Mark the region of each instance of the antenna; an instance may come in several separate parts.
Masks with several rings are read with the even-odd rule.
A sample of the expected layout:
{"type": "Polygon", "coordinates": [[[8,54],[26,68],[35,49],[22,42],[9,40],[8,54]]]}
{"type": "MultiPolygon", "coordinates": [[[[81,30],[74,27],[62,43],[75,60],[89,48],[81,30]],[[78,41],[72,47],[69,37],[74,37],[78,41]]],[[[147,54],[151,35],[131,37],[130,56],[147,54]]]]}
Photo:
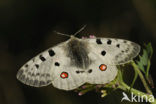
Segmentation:
{"type": "MultiPolygon", "coordinates": [[[[77,34],[83,30],[85,30],[83,29],[87,26],[85,25],[81,28],[73,35],[72,36],[76,36],[77,34]]],[[[70,35],[62,33],[55,31],[54,30],[55,33],[61,35],[69,37],[71,37],[70,35]]]]}
{"type": "Polygon", "coordinates": [[[82,28],[77,31],[74,35],[75,37],[80,31],[81,33],[82,29],[83,31],[86,26],[85,24],[82,28]]]}
{"type": "Polygon", "coordinates": [[[61,35],[69,37],[72,37],[70,35],[61,33],[56,31],[54,31],[55,33],[61,35]]]}

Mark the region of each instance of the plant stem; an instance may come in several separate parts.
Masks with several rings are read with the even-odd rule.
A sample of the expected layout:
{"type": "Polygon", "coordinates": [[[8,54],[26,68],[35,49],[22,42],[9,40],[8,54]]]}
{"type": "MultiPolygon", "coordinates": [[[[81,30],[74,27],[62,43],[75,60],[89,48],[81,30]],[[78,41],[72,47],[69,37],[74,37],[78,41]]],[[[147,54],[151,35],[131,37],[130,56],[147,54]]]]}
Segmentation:
{"type": "Polygon", "coordinates": [[[148,94],[152,94],[152,93],[147,83],[146,82],[146,81],[143,75],[139,69],[138,68],[134,61],[132,62],[132,66],[135,68],[133,69],[137,71],[140,78],[148,94]]]}
{"type": "Polygon", "coordinates": [[[145,74],[146,78],[147,79],[148,79],[149,71],[151,62],[150,64],[150,60],[148,60],[147,69],[147,73],[145,74]]]}

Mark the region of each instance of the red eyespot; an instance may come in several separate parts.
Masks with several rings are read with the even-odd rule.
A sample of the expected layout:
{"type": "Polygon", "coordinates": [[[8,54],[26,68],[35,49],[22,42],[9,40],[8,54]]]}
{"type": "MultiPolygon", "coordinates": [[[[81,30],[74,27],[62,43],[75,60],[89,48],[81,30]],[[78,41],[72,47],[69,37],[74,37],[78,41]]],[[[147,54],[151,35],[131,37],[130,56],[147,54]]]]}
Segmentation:
{"type": "Polygon", "coordinates": [[[101,71],[105,71],[107,68],[108,67],[104,64],[101,64],[99,67],[99,68],[101,71]]]}
{"type": "Polygon", "coordinates": [[[60,77],[64,79],[67,78],[68,78],[68,73],[66,72],[62,72],[60,75],[60,77]]]}

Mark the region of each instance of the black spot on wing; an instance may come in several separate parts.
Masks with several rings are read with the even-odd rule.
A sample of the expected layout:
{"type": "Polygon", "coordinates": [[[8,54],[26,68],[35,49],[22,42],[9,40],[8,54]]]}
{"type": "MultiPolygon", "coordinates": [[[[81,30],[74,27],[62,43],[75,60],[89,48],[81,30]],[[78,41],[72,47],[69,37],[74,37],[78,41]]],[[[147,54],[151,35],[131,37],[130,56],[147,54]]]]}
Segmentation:
{"type": "Polygon", "coordinates": [[[111,45],[112,41],[109,39],[107,42],[108,45],[111,45]]]}
{"type": "Polygon", "coordinates": [[[26,64],[25,66],[27,69],[28,65],[28,64],[26,64]]]}
{"type": "Polygon", "coordinates": [[[55,55],[55,53],[51,48],[48,52],[51,57],[55,55]]]}
{"type": "Polygon", "coordinates": [[[92,69],[90,69],[89,68],[88,73],[92,73],[92,69]]]}
{"type": "Polygon", "coordinates": [[[60,63],[56,62],[55,61],[55,66],[60,66],[60,63]]]}
{"type": "Polygon", "coordinates": [[[116,47],[120,48],[120,44],[117,44],[116,47]]]}
{"type": "Polygon", "coordinates": [[[102,56],[105,56],[106,52],[104,49],[101,53],[102,56]]]}
{"type": "Polygon", "coordinates": [[[39,66],[38,63],[37,65],[36,63],[35,66],[38,70],[39,66]]]}
{"type": "Polygon", "coordinates": [[[86,72],[85,71],[81,71],[77,70],[76,72],[77,74],[82,73],[86,72]]]}
{"type": "Polygon", "coordinates": [[[76,73],[79,74],[81,72],[77,70],[76,73]]]}
{"type": "Polygon", "coordinates": [[[45,61],[46,60],[41,54],[39,57],[41,61],[45,61]]]}
{"type": "Polygon", "coordinates": [[[102,43],[101,39],[96,39],[96,43],[98,44],[102,44],[102,43]]]}

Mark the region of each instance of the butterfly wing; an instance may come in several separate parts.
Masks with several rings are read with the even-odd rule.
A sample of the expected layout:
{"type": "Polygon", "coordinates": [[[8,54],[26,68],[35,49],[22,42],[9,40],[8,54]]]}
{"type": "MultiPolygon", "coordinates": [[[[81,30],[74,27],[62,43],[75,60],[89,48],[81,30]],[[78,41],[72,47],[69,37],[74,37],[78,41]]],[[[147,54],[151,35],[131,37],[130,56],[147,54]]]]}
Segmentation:
{"type": "Polygon", "coordinates": [[[80,73],[76,71],[80,71],[83,69],[73,66],[75,65],[71,65],[71,60],[70,58],[66,56],[66,52],[64,51],[67,51],[63,49],[66,45],[61,48],[62,49],[57,48],[56,50],[58,55],[55,57],[54,58],[55,63],[50,66],[55,69],[53,71],[52,73],[53,77],[54,77],[52,81],[53,86],[59,89],[68,90],[72,90],[80,86],[85,83],[86,79],[86,73],[80,73]]]}
{"type": "Polygon", "coordinates": [[[101,49],[100,53],[101,55],[104,54],[102,55],[106,57],[102,57],[106,59],[111,58],[111,59],[113,63],[109,63],[112,65],[118,65],[127,63],[137,56],[139,54],[140,50],[140,46],[137,44],[133,42],[126,40],[121,39],[105,38],[98,38],[94,39],[87,39],[85,40],[89,42],[89,44],[95,44],[95,46],[100,48],[101,49]],[[107,54],[108,53],[112,56],[107,58],[107,54]]]}
{"type": "Polygon", "coordinates": [[[21,68],[18,72],[17,75],[17,79],[26,84],[31,86],[38,87],[46,86],[52,83],[54,86],[60,89],[69,90],[75,89],[76,88],[83,84],[84,84],[85,81],[84,74],[77,74],[76,71],[77,70],[76,68],[71,66],[70,63],[71,60],[65,54],[64,44],[65,46],[66,44],[67,43],[63,43],[59,45],[58,45],[47,50],[41,53],[29,61],[23,66],[21,68]]]}
{"type": "MultiPolygon", "coordinates": [[[[56,54],[54,50],[58,49],[54,47],[55,48],[51,48],[41,53],[35,57],[33,58],[20,68],[20,69],[17,74],[17,79],[24,83],[25,84],[36,87],[40,87],[48,85],[52,82],[53,78],[53,75],[52,74],[54,69],[52,68],[52,64],[54,64],[54,60],[56,56],[56,54]]],[[[59,45],[58,48],[59,49],[60,49],[59,45]]]]}
{"type": "Polygon", "coordinates": [[[89,66],[87,76],[87,82],[93,84],[104,84],[109,82],[115,79],[116,76],[118,71],[116,65],[118,65],[123,64],[128,62],[138,55],[138,54],[140,50],[140,46],[137,44],[126,40],[118,39],[96,38],[98,39],[86,39],[86,41],[88,41],[89,52],[89,57],[92,61],[92,64],[89,66]]]}
{"type": "Polygon", "coordinates": [[[89,55],[88,55],[91,60],[92,60],[92,64],[89,67],[87,73],[87,82],[91,84],[104,84],[109,82],[115,79],[116,76],[118,71],[116,66],[111,64],[113,63],[111,54],[107,53],[109,52],[105,53],[103,51],[103,55],[101,54],[101,50],[102,52],[104,48],[100,49],[102,48],[100,47],[95,44],[90,44],[89,47],[90,51],[89,55]]]}

